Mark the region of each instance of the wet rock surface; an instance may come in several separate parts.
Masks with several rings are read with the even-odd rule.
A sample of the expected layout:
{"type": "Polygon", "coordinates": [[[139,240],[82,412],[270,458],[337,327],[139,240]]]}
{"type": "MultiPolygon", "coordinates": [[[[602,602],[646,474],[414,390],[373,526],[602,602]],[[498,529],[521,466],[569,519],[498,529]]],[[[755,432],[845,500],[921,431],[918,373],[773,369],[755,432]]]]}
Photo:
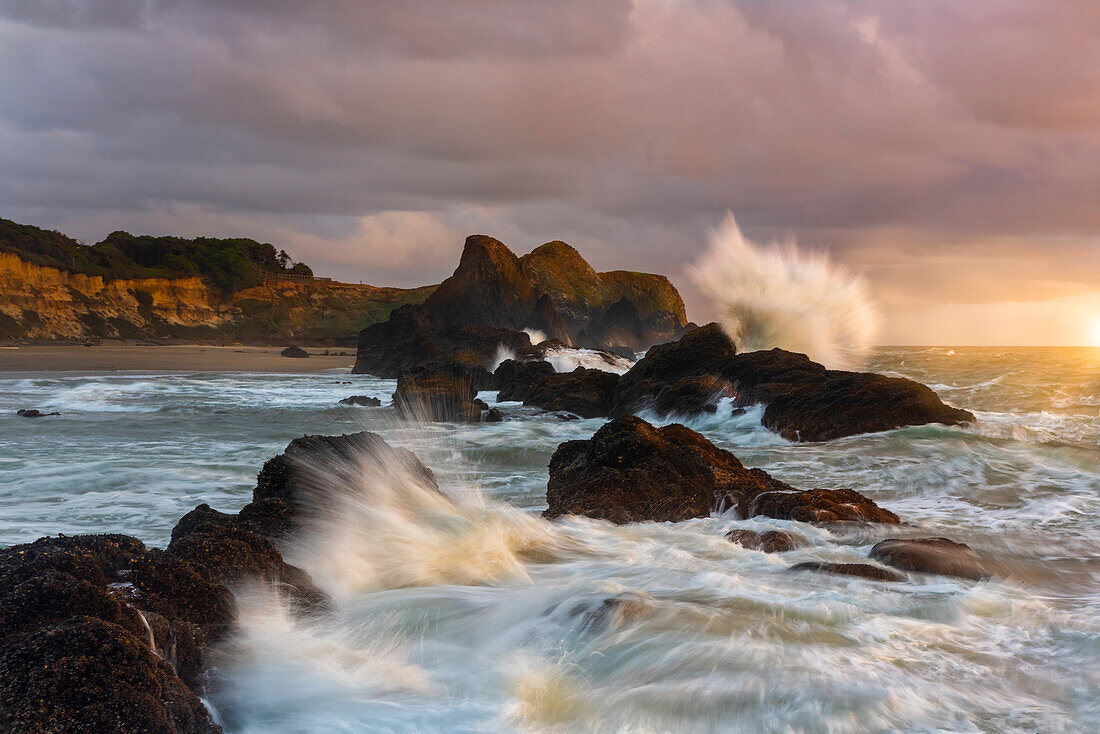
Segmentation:
{"type": "Polygon", "coordinates": [[[616,389],[611,417],[628,415],[650,407],[661,392],[682,380],[714,374],[722,360],[732,357],[736,352],[734,345],[718,324],[714,323],[696,329],[681,337],[678,341],[655,346],[625,374],[621,378],[616,389]]]}
{"type": "Polygon", "coordinates": [[[679,424],[657,428],[636,417],[628,416],[613,421],[602,427],[591,439],[565,442],[559,446],[550,461],[545,518],[576,514],[619,523],[647,521],[674,521],[707,516],[719,506],[730,506],[762,492],[794,489],[757,469],[746,469],[732,453],[718,448],[701,435],[679,424]]]}
{"type": "Polygon", "coordinates": [[[792,441],[822,441],[850,435],[932,423],[956,425],[974,421],[973,414],[944,404],[932,389],[911,380],[874,374],[829,370],[804,355],[777,349],[739,354],[718,324],[709,324],[688,333],[677,342],[655,346],[619,381],[611,413],[613,418],[653,407],[659,414],[713,412],[718,397],[732,396],[740,406],[764,404],[763,425],[792,441]]]}
{"type": "Polygon", "coordinates": [[[525,405],[532,405],[548,411],[566,411],[584,418],[602,417],[607,415],[613,398],[614,390],[619,378],[616,374],[600,370],[578,367],[571,372],[550,374],[537,380],[525,393],[523,400],[525,405]]]}
{"type": "Polygon", "coordinates": [[[158,619],[161,637],[155,636],[142,610],[166,603],[133,582],[133,569],[153,553],[136,539],[115,535],[46,538],[0,550],[0,730],[15,732],[186,732],[195,734],[221,731],[189,685],[198,683],[194,648],[217,634],[217,622],[193,624],[181,619],[158,619]]]}
{"type": "Polygon", "coordinates": [[[877,505],[874,501],[851,489],[810,489],[812,490],[766,492],[742,499],[738,506],[738,511],[742,517],[763,516],[781,520],[793,520],[811,523],[866,522],[888,524],[897,524],[901,522],[896,514],[877,505]]]}
{"type": "Polygon", "coordinates": [[[766,553],[778,553],[792,550],[809,545],[808,541],[803,537],[795,533],[777,530],[757,531],[749,529],[735,529],[725,536],[727,540],[750,550],[756,550],[766,553]]]}
{"type": "Polygon", "coordinates": [[[498,390],[497,401],[523,401],[531,390],[536,382],[545,377],[555,374],[555,369],[550,363],[540,359],[515,360],[509,359],[501,363],[494,372],[493,377],[492,388],[498,390]]]}
{"type": "Polygon", "coordinates": [[[826,574],[849,576],[884,582],[898,582],[906,580],[903,575],[890,570],[868,564],[850,563],[805,562],[791,566],[789,571],[796,572],[807,571],[826,574]]]}
{"type": "Polygon", "coordinates": [[[774,349],[737,355],[725,361],[719,375],[736,386],[741,404],[762,403],[766,405],[762,420],[764,426],[793,441],[822,441],[855,434],[890,430],[901,427],[934,423],[953,425],[972,422],[975,418],[971,413],[944,404],[931,388],[911,380],[874,374],[828,370],[803,355],[774,349]]]}
{"type": "Polygon", "coordinates": [[[967,545],[940,537],[911,539],[891,539],[882,541],[873,546],[869,554],[872,559],[905,571],[911,571],[964,578],[974,580],[983,580],[991,577],[990,565],[967,545]]]}

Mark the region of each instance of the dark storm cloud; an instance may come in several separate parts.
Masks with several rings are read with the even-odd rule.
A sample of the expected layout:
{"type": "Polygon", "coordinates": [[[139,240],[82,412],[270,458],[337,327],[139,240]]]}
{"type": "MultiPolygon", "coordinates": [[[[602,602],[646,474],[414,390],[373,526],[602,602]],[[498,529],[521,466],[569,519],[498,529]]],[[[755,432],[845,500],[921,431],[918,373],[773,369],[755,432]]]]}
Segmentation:
{"type": "Polygon", "coordinates": [[[0,214],[97,238],[112,229],[249,234],[276,238],[308,260],[350,266],[371,280],[431,281],[443,270],[431,258],[450,259],[472,228],[500,235],[521,251],[553,237],[571,238],[600,267],[648,268],[678,274],[728,207],[734,210],[750,236],[786,238],[825,247],[898,297],[927,301],[1035,298],[1099,288],[1100,90],[1100,4],[1088,0],[852,1],[590,0],[409,0],[398,2],[255,0],[0,0],[0,214]],[[971,265],[977,252],[998,276],[959,293],[954,271],[971,265]]]}

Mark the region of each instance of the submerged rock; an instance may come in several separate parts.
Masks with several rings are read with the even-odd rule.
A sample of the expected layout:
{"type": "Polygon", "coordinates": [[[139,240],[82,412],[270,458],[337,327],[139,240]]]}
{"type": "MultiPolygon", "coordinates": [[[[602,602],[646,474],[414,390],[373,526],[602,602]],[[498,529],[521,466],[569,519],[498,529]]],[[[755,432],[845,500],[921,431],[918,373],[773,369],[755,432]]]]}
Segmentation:
{"type": "Polygon", "coordinates": [[[375,397],[359,395],[354,395],[340,400],[338,404],[366,407],[377,407],[381,406],[381,400],[375,397]]]}
{"type": "Polygon", "coordinates": [[[484,420],[486,422],[501,422],[505,419],[503,414],[497,407],[490,407],[486,413],[484,420]]]}
{"type": "Polygon", "coordinates": [[[550,461],[546,518],[575,514],[621,523],[645,521],[675,521],[707,516],[718,507],[735,505],[745,497],[754,496],[762,492],[794,489],[756,469],[746,469],[732,453],[718,448],[700,434],[678,424],[657,428],[636,417],[629,416],[607,423],[591,439],[565,442],[559,446],[550,461]]]}
{"type": "Polygon", "coordinates": [[[849,563],[803,562],[790,567],[789,571],[810,571],[829,574],[850,576],[885,582],[898,582],[906,580],[904,576],[890,570],[868,564],[849,563]]]}
{"type": "Polygon", "coordinates": [[[891,539],[882,541],[873,546],[869,554],[872,559],[905,571],[912,571],[965,578],[975,580],[982,580],[992,577],[985,561],[967,545],[940,537],[934,538],[904,539],[891,539]]]}
{"type": "Polygon", "coordinates": [[[297,346],[291,345],[280,352],[281,356],[292,358],[309,358],[309,353],[297,346]]]}
{"type": "Polygon", "coordinates": [[[614,390],[619,378],[616,374],[600,370],[578,367],[571,372],[550,374],[539,379],[527,390],[523,401],[525,405],[532,405],[548,411],[567,411],[584,418],[606,417],[610,408],[614,390]]]}
{"type": "Polygon", "coordinates": [[[803,537],[794,533],[777,530],[756,531],[749,529],[736,529],[725,535],[726,539],[747,549],[760,551],[766,553],[776,553],[789,551],[798,548],[808,546],[808,541],[803,537]]]}
{"type": "Polygon", "coordinates": [[[769,491],[743,498],[738,505],[738,511],[743,518],[763,516],[781,520],[792,520],[814,523],[831,523],[847,521],[897,524],[901,522],[896,514],[878,506],[875,502],[854,490],[846,489],[816,489],[800,491],[769,491]]]}

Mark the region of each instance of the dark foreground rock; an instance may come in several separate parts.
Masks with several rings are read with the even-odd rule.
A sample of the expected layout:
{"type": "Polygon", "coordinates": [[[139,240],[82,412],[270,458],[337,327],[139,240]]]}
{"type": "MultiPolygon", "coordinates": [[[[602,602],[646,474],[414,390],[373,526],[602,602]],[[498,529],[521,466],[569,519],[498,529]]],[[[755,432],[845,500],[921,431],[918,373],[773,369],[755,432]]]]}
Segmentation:
{"type": "Polygon", "coordinates": [[[402,416],[413,419],[437,421],[476,422],[480,420],[482,408],[474,402],[478,391],[474,375],[468,368],[456,363],[431,365],[400,374],[393,398],[394,406],[402,416]]]}
{"type": "Polygon", "coordinates": [[[303,570],[286,563],[276,545],[308,519],[331,507],[334,492],[361,492],[365,481],[408,469],[415,479],[435,488],[434,476],[410,452],[394,448],[372,433],[343,436],[311,436],[297,439],[262,468],[252,502],[235,516],[201,505],[180,519],[165,550],[147,548],[137,539],[121,535],[63,536],[0,549],[0,732],[211,734],[222,731],[198,698],[210,670],[209,645],[227,638],[237,611],[232,589],[242,583],[267,583],[293,603],[296,613],[319,614],[328,609],[328,599],[303,570]]]}
{"type": "Polygon", "coordinates": [[[726,539],[747,549],[760,551],[766,553],[774,553],[785,552],[809,545],[805,538],[794,533],[778,530],[756,531],[748,529],[735,529],[726,535],[726,539]]]}
{"type": "Polygon", "coordinates": [[[674,521],[706,516],[720,506],[730,506],[764,491],[794,490],[758,469],[746,469],[732,453],[718,448],[701,435],[681,425],[675,424],[658,429],[636,417],[628,416],[613,421],[602,427],[591,439],[565,442],[558,447],[550,462],[546,518],[577,514],[619,523],[646,521],[674,521]]]}
{"type": "Polygon", "coordinates": [[[281,356],[292,358],[307,358],[311,355],[303,349],[297,346],[289,346],[281,351],[281,356]]]}
{"type": "MultiPolygon", "coordinates": [[[[194,691],[201,663],[201,647],[225,630],[224,622],[233,609],[228,591],[219,586],[224,604],[216,604],[202,620],[166,619],[152,609],[187,603],[203,606],[208,600],[196,588],[150,589],[139,585],[140,573],[134,574],[151,553],[137,539],[115,535],[48,538],[0,550],[0,730],[7,732],[154,732],[200,734],[220,731],[194,691]],[[147,619],[155,617],[160,633],[156,634],[147,619]]],[[[177,573],[198,575],[186,562],[173,558],[165,562],[177,573]]]]}
{"type": "Polygon", "coordinates": [[[339,403],[345,405],[350,405],[364,407],[377,407],[381,406],[381,401],[377,398],[369,396],[358,395],[354,395],[340,400],[339,403]]]}
{"type": "Polygon", "coordinates": [[[724,396],[734,397],[739,405],[765,404],[762,424],[791,441],[819,441],[857,434],[931,423],[955,425],[974,421],[973,414],[944,404],[930,388],[911,380],[866,373],[829,370],[805,356],[777,349],[739,354],[718,324],[710,324],[690,332],[675,343],[656,346],[619,380],[611,412],[613,418],[651,408],[662,414],[676,413],[687,415],[714,410],[717,400],[724,396]]]}
{"type": "Polygon", "coordinates": [[[990,578],[991,574],[985,561],[967,545],[944,538],[902,539],[892,539],[879,542],[870,551],[871,558],[887,565],[907,571],[912,571],[980,580],[990,578]]]}
{"type": "Polygon", "coordinates": [[[60,412],[43,412],[37,409],[19,409],[16,413],[18,416],[26,418],[34,418],[54,416],[60,415],[60,412]]]}
{"type": "Polygon", "coordinates": [[[892,571],[868,564],[815,562],[803,562],[790,567],[789,571],[809,571],[829,574],[850,576],[885,582],[898,582],[906,580],[904,576],[892,571]]]}
{"type": "Polygon", "coordinates": [[[604,417],[608,414],[619,375],[600,370],[578,367],[571,372],[550,374],[537,380],[526,392],[523,399],[524,405],[531,405],[550,411],[567,411],[584,418],[604,417]]]}

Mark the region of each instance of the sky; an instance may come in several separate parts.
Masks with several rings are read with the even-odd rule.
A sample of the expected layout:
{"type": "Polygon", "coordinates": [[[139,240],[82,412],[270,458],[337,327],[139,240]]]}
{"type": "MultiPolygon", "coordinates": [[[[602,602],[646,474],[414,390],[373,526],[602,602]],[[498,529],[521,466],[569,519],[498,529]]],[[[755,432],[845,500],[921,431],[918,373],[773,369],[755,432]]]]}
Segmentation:
{"type": "Polygon", "coordinates": [[[715,310],[686,274],[728,211],[754,242],[793,241],[865,276],[883,317],[878,342],[890,344],[1100,344],[1100,3],[1093,0],[555,0],[0,0],[0,215],[96,242],[114,229],[146,234],[249,236],[278,245],[325,276],[402,287],[439,281],[453,270],[467,233],[493,234],[521,254],[552,238],[570,242],[597,268],[664,272],[682,290],[692,320],[707,321],[715,310]]]}

